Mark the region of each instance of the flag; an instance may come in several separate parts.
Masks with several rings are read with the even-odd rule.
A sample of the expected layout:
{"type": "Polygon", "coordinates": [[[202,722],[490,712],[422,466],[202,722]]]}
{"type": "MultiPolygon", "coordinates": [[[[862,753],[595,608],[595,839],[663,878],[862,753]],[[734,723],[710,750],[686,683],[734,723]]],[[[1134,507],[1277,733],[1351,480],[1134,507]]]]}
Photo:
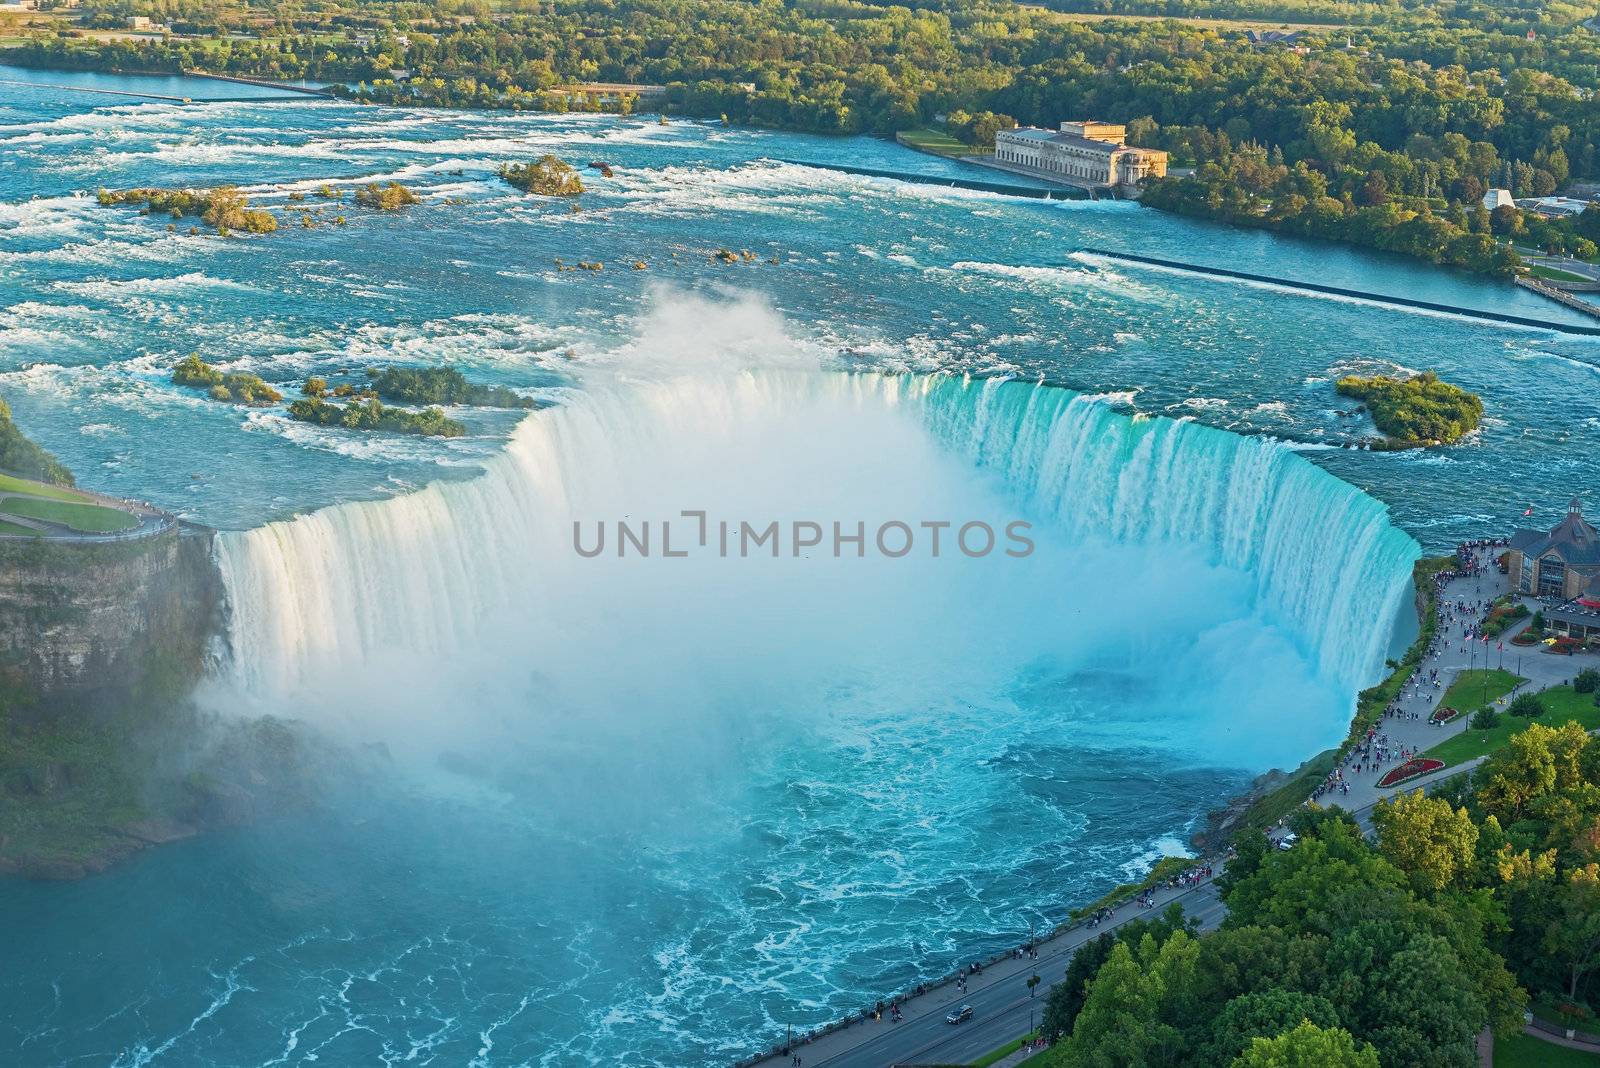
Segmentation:
{"type": "Polygon", "coordinates": [[[1527,509],[1524,511],[1523,516],[1526,517],[1533,515],[1534,508],[1531,502],[1527,509]]]}
{"type": "Polygon", "coordinates": [[[1497,651],[1503,651],[1504,647],[1504,642],[1502,641],[1497,644],[1497,651]]]}

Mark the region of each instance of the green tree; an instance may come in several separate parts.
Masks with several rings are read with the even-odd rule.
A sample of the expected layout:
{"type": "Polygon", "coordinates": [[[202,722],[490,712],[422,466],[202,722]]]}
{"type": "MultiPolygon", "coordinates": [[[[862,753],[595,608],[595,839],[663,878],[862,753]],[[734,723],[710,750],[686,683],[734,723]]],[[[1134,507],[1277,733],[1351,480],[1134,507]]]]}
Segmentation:
{"type": "Polygon", "coordinates": [[[1380,853],[1410,878],[1414,887],[1425,893],[1435,893],[1454,883],[1472,867],[1478,835],[1478,830],[1465,808],[1454,809],[1446,800],[1428,797],[1419,789],[1410,794],[1379,801],[1373,813],[1373,821],[1377,829],[1380,853]]]}
{"type": "Polygon", "coordinates": [[[1358,1045],[1350,1033],[1340,1028],[1321,1028],[1306,1019],[1293,1029],[1273,1038],[1256,1037],[1249,1049],[1232,1062],[1234,1068],[1379,1068],[1380,1063],[1377,1051],[1371,1044],[1358,1045]]]}

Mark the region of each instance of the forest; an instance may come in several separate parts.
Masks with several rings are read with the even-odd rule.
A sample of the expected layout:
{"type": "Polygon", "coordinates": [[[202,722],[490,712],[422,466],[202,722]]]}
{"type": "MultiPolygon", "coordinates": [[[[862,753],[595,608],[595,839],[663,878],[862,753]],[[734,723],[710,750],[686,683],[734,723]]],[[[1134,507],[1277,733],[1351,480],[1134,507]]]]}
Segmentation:
{"type": "Polygon", "coordinates": [[[1600,36],[1582,24],[1591,11],[1562,3],[1464,1],[1436,6],[1305,0],[1062,0],[1067,9],[1153,15],[1277,17],[1307,25],[1296,40],[1262,46],[1230,26],[1158,20],[1081,21],[1044,8],[990,0],[900,6],[848,0],[557,0],[523,0],[501,7],[447,0],[424,4],[348,0],[292,5],[209,0],[87,0],[84,23],[121,26],[132,13],[159,19],[173,32],[158,40],[90,38],[77,29],[33,38],[3,53],[6,61],[44,66],[166,71],[196,68],[270,78],[320,78],[359,100],[420,105],[560,110],[604,106],[560,87],[589,80],[665,85],[658,106],[676,114],[820,133],[881,135],[950,122],[957,135],[981,141],[1011,122],[1051,126],[1073,116],[1128,123],[1133,143],[1168,150],[1180,171],[1147,191],[1150,207],[1382,249],[1486,273],[1509,273],[1518,262],[1504,242],[1513,239],[1552,251],[1593,255],[1593,238],[1511,208],[1496,219],[1479,210],[1486,188],[1508,188],[1518,197],[1546,195],[1575,181],[1600,179],[1600,113],[1587,98],[1600,84],[1600,36]]]}
{"type": "Polygon", "coordinates": [[[1273,848],[1259,832],[1246,835],[1218,883],[1229,913],[1219,931],[1198,937],[1175,914],[1125,925],[1080,949],[1046,1001],[1043,1032],[1054,1041],[1048,1065],[1271,1066],[1470,1068],[1476,1065],[1475,1036],[1488,1025],[1502,1038],[1519,1034],[1530,999],[1573,1027],[1592,1019],[1588,998],[1600,955],[1600,743],[1574,722],[1556,727],[1534,721],[1477,772],[1428,797],[1418,791],[1378,804],[1374,842],[1341,809],[1305,809],[1292,822],[1301,839],[1288,850],[1273,848]]]}

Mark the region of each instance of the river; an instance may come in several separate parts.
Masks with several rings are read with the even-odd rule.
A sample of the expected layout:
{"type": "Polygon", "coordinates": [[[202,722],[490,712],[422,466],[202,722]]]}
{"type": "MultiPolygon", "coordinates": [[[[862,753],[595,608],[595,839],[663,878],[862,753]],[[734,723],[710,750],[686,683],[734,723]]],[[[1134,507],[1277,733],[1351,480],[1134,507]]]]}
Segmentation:
{"type": "Polygon", "coordinates": [[[1343,736],[1355,690],[1379,671],[1415,553],[1511,526],[1529,505],[1552,523],[1591,471],[1600,420],[1600,341],[1078,257],[1089,246],[1569,323],[1568,312],[1507,285],[1341,248],[1179,219],[1120,202],[1045,202],[823,170],[804,161],[949,176],[960,166],[868,138],[824,139],[672,119],[430,112],[317,101],[129,103],[6,82],[0,90],[0,388],[21,426],[97,489],[147,500],[223,530],[217,555],[233,606],[224,651],[202,698],[224,715],[289,714],[348,744],[380,743],[393,772],[329,788],[318,808],[174,845],[76,885],[0,882],[12,966],[0,978],[0,1059],[23,1064],[339,1064],[411,1059],[453,1064],[715,1064],[1005,945],[1178,849],[1198,818],[1269,766],[1289,766],[1343,736]],[[699,509],[733,520],[1027,520],[1038,546],[1027,558],[794,559],[582,560],[567,545],[569,523],[699,509]],[[351,378],[372,364],[448,365],[551,402],[539,413],[451,410],[470,432],[451,440],[354,433],[212,402],[170,382],[171,365],[189,352],[261,375],[292,396],[307,375],[351,378]],[[1341,373],[1430,369],[1484,396],[1485,426],[1455,447],[1406,454],[1349,448],[1372,430],[1331,387],[1341,373]],[[96,187],[238,184],[288,222],[275,235],[222,239],[94,202],[96,187]],[[587,169],[581,210],[516,193],[494,169],[546,153],[612,165],[611,179],[587,169]],[[320,200],[320,186],[393,179],[414,187],[424,202],[393,215],[320,200]]]}

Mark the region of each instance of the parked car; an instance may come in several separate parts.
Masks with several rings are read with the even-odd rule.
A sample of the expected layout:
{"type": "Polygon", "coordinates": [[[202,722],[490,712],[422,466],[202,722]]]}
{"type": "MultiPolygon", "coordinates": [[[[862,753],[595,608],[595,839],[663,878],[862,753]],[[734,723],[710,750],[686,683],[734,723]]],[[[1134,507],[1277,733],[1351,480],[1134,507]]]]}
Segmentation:
{"type": "Polygon", "coordinates": [[[1278,841],[1278,848],[1285,851],[1290,849],[1295,845],[1298,840],[1297,834],[1291,832],[1278,841]]]}
{"type": "Polygon", "coordinates": [[[971,1006],[962,1006],[960,1009],[949,1014],[946,1019],[947,1024],[954,1025],[960,1024],[971,1019],[973,1015],[973,1010],[971,1006]]]}

